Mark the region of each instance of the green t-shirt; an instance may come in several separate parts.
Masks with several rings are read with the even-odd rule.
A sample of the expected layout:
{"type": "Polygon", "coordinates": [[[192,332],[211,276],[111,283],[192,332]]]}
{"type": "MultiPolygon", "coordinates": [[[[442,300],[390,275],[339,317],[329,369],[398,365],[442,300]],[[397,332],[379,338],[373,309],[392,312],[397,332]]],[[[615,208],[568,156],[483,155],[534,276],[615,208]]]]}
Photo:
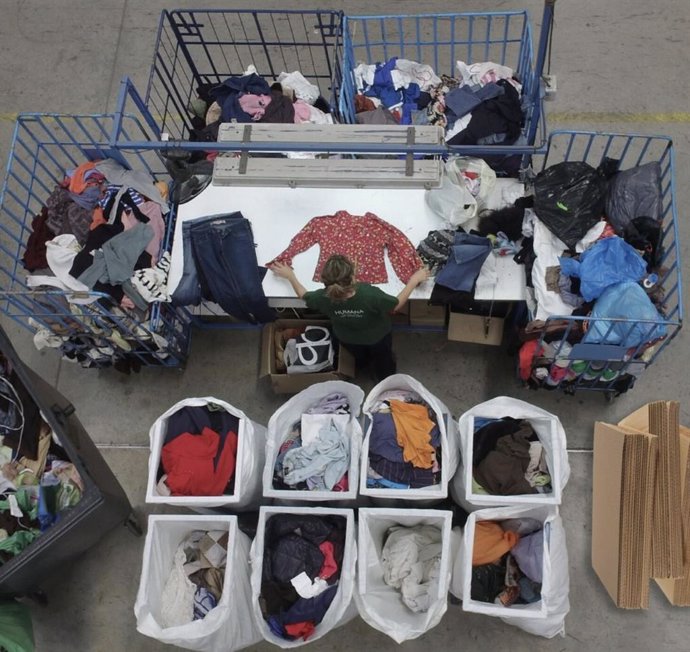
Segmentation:
{"type": "Polygon", "coordinates": [[[391,331],[392,325],[390,313],[397,304],[397,298],[384,292],[377,287],[364,283],[357,283],[354,296],[341,302],[333,302],[326,294],[324,289],[308,292],[303,296],[308,307],[325,315],[330,319],[336,336],[343,342],[351,344],[373,344],[379,341],[391,331]]]}

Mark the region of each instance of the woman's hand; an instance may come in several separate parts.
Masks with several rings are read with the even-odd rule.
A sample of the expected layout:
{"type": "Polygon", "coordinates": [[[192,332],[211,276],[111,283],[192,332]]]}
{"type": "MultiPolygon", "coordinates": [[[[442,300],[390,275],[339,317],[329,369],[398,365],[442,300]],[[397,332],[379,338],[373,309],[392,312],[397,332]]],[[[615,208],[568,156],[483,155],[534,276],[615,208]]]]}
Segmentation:
{"type": "Polygon", "coordinates": [[[414,284],[416,286],[431,278],[433,276],[427,266],[423,266],[415,272],[410,279],[414,284]]]}
{"type": "Polygon", "coordinates": [[[275,274],[280,277],[284,278],[288,280],[295,278],[295,273],[293,269],[288,265],[284,263],[280,262],[276,262],[269,266],[269,269],[275,274]]]}

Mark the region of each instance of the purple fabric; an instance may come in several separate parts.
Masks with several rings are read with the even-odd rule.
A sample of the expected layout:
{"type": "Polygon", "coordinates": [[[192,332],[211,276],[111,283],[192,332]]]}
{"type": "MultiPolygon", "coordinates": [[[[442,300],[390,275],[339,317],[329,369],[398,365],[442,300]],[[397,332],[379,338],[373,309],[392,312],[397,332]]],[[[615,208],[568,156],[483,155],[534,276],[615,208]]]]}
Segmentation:
{"type": "Polygon", "coordinates": [[[542,583],[543,563],[543,548],[544,532],[541,530],[530,535],[521,538],[514,547],[511,552],[522,572],[531,580],[538,583],[542,583]]]}

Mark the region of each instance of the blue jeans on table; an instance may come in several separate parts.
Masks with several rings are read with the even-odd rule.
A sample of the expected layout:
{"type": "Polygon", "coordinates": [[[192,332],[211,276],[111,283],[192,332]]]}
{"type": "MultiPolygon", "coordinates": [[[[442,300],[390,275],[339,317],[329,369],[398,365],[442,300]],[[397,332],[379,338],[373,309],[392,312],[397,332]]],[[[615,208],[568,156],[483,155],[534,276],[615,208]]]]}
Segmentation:
{"type": "Polygon", "coordinates": [[[227,313],[239,319],[253,323],[273,321],[276,316],[269,307],[261,284],[267,270],[258,266],[250,223],[238,212],[201,218],[183,223],[183,244],[184,264],[183,275],[172,297],[173,305],[198,305],[203,298],[217,302],[227,313]]]}

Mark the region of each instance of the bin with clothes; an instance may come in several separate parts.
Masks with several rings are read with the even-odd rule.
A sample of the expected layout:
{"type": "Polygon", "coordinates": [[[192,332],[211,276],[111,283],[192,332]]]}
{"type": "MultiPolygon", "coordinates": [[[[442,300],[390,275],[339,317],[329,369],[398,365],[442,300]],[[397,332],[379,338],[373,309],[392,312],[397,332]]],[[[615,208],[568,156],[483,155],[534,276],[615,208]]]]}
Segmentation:
{"type": "Polygon", "coordinates": [[[293,501],[336,501],[353,500],[357,498],[362,431],[359,419],[364,392],[355,385],[342,381],[326,381],[307,388],[290,399],[273,414],[269,421],[267,430],[265,462],[263,473],[263,497],[293,501]]]}
{"type": "Polygon", "coordinates": [[[569,573],[565,531],[557,507],[516,505],[484,509],[471,513],[465,525],[461,547],[454,561],[450,592],[462,601],[463,610],[498,617],[507,623],[531,633],[549,638],[564,634],[564,620],[569,610],[569,573]]]}
{"type": "MultiPolygon", "coordinates": [[[[515,148],[517,153],[529,145],[537,132],[540,112],[535,109],[534,102],[541,102],[538,92],[540,72],[533,69],[530,23],[526,12],[487,13],[458,13],[372,16],[346,16],[344,21],[343,68],[337,71],[335,82],[339,110],[344,121],[363,124],[380,123],[441,126],[448,145],[484,147],[482,154],[491,155],[491,145],[515,148]]],[[[513,171],[520,165],[520,159],[493,155],[492,165],[513,171]]]]}
{"type": "Polygon", "coordinates": [[[378,383],[367,396],[364,405],[366,435],[363,443],[360,474],[360,494],[390,506],[390,499],[409,501],[438,501],[447,497],[448,487],[459,462],[459,444],[456,425],[447,407],[418,381],[406,374],[395,374],[378,383]]]}
{"type": "Polygon", "coordinates": [[[150,430],[150,450],[146,502],[199,508],[225,507],[242,511],[257,508],[261,497],[261,471],[264,462],[265,428],[250,419],[241,411],[224,401],[213,397],[187,398],[175,404],[155,421],[150,430]]]}
{"type": "Polygon", "coordinates": [[[447,608],[447,596],[452,572],[451,538],[451,512],[442,510],[413,509],[363,508],[358,511],[358,565],[357,582],[354,596],[360,616],[371,626],[389,636],[398,643],[417,638],[439,624],[447,608]]]}
{"type": "Polygon", "coordinates": [[[570,474],[565,431],[557,416],[521,400],[502,396],[482,403],[465,412],[458,421],[461,449],[461,463],[451,483],[451,497],[469,512],[482,507],[519,504],[540,505],[559,505],[570,474]]]}
{"type": "Polygon", "coordinates": [[[356,615],[356,609],[352,600],[354,585],[357,552],[354,513],[349,509],[309,507],[260,507],[257,532],[250,551],[251,574],[251,607],[256,625],[265,640],[282,648],[293,648],[320,639],[333,629],[345,623],[356,615]]]}
{"type": "Polygon", "coordinates": [[[223,652],[242,649],[261,640],[250,610],[249,537],[239,530],[236,515],[150,515],[139,588],[134,609],[139,632],[154,639],[188,649],[209,652],[223,652]]]}
{"type": "Polygon", "coordinates": [[[534,211],[523,221],[523,248],[518,256],[527,266],[528,285],[532,287],[531,318],[520,332],[519,377],[532,387],[561,388],[572,393],[580,389],[600,390],[612,397],[631,389],[637,376],[652,363],[681,327],[682,306],[679,247],[673,180],[674,171],[672,142],[668,138],[630,135],[557,132],[551,134],[542,169],[534,181],[534,211]]]}

